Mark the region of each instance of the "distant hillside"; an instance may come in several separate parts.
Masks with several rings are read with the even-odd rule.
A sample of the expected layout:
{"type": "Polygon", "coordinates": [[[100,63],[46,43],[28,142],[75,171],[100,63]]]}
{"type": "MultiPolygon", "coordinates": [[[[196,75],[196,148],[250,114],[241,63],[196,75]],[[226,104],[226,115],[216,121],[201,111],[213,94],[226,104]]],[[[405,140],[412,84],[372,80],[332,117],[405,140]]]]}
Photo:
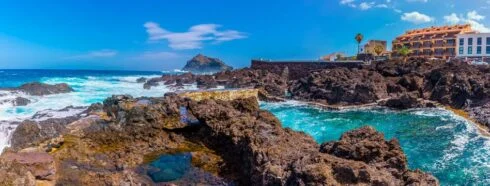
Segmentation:
{"type": "Polygon", "coordinates": [[[195,73],[206,73],[224,71],[233,69],[232,67],[225,64],[224,62],[217,58],[213,58],[205,56],[201,54],[199,54],[190,60],[189,60],[185,66],[182,70],[189,71],[195,73]]]}

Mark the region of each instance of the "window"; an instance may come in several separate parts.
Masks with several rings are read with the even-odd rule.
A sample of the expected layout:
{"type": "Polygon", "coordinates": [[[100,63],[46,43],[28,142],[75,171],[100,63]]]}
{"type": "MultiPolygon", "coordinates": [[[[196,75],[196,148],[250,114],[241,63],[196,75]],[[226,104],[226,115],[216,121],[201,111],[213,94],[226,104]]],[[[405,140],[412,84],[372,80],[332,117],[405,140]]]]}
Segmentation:
{"type": "MultiPolygon", "coordinates": [[[[463,47],[459,47],[459,54],[461,54],[462,55],[464,51],[464,48],[463,47]]],[[[490,47],[487,47],[487,51],[488,50],[490,47]]]]}
{"type": "Polygon", "coordinates": [[[455,40],[451,39],[449,40],[447,40],[447,45],[452,46],[454,46],[455,40]]]}
{"type": "Polygon", "coordinates": [[[477,45],[482,45],[482,38],[480,37],[478,38],[477,39],[477,45]]]}
{"type": "Polygon", "coordinates": [[[468,45],[472,45],[473,43],[473,38],[468,38],[468,45]]]}
{"type": "Polygon", "coordinates": [[[455,48],[448,48],[447,51],[450,55],[455,55],[455,48]]]}
{"type": "Polygon", "coordinates": [[[472,53],[472,47],[470,45],[468,48],[468,54],[471,55],[472,53]]]}
{"type": "Polygon", "coordinates": [[[482,50],[481,46],[477,46],[477,53],[475,54],[481,54],[482,50]]]}
{"type": "Polygon", "coordinates": [[[490,46],[487,46],[486,49],[486,54],[490,54],[490,46]]]}
{"type": "MultiPolygon", "coordinates": [[[[459,41],[459,45],[462,46],[464,45],[464,40],[462,37],[459,41]]],[[[487,40],[489,39],[488,37],[487,40]]],[[[488,44],[488,41],[487,42],[488,44]]]]}
{"type": "MultiPolygon", "coordinates": [[[[490,37],[487,37],[486,40],[486,44],[489,45],[490,45],[490,37]]],[[[488,54],[490,54],[489,52],[488,54]]]]}

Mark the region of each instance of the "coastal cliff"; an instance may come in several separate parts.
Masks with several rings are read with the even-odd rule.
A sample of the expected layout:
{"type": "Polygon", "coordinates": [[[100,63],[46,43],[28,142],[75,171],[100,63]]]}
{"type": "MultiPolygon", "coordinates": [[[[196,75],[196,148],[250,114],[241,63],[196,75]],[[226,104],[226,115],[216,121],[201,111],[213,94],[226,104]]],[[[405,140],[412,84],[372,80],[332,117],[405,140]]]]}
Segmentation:
{"type": "MultiPolygon", "coordinates": [[[[237,185],[415,185],[438,185],[438,181],[431,175],[408,169],[405,156],[396,140],[385,142],[382,134],[376,132],[369,126],[347,134],[348,138],[342,136],[342,141],[361,141],[352,153],[339,153],[347,150],[334,142],[330,145],[318,145],[309,135],[283,128],[280,122],[269,112],[260,109],[256,97],[248,97],[248,92],[244,98],[237,96],[226,101],[197,97],[199,101],[171,94],[158,98],[133,98],[129,96],[114,96],[105,100],[103,104],[95,104],[86,111],[87,115],[72,122],[62,122],[58,125],[61,129],[35,144],[20,141],[0,155],[0,184],[15,185],[33,185],[37,184],[54,185],[152,185],[159,181],[172,184],[237,185]],[[160,174],[159,162],[169,161],[174,163],[166,163],[165,174],[160,174]]],[[[22,124],[14,131],[35,136],[41,130],[26,130],[34,125],[22,124]]],[[[13,135],[18,139],[23,135],[13,135]]]]}

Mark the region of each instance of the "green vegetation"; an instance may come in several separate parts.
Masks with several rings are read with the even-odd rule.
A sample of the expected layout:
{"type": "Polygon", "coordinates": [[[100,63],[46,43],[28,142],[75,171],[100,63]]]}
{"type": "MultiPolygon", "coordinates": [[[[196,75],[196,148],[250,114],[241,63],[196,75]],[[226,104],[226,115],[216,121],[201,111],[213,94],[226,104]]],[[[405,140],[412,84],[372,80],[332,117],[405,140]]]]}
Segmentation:
{"type": "Polygon", "coordinates": [[[398,52],[402,57],[403,55],[403,61],[406,62],[407,58],[407,57],[411,52],[409,48],[405,46],[404,46],[398,50],[398,52]]]}

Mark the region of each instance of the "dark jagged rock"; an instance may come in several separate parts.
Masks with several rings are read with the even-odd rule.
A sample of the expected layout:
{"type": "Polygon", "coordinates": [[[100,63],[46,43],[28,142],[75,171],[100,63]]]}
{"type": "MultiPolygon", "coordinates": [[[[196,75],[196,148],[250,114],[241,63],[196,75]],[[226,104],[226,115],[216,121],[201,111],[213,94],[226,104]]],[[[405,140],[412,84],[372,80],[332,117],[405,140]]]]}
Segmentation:
{"type": "Polygon", "coordinates": [[[317,72],[313,72],[308,78],[304,78],[293,82],[289,89],[295,99],[323,102],[329,104],[362,104],[375,102],[377,100],[385,98],[388,96],[386,84],[383,77],[378,72],[373,71],[343,68],[324,70],[317,72]]]}
{"type": "Polygon", "coordinates": [[[30,103],[32,102],[29,99],[21,97],[16,97],[14,101],[13,100],[13,105],[16,106],[25,106],[29,104],[30,103]]]}
{"type": "Polygon", "coordinates": [[[40,96],[53,94],[66,93],[72,92],[74,91],[68,84],[64,83],[52,85],[36,82],[32,82],[34,83],[28,83],[24,84],[17,88],[9,89],[10,90],[16,90],[21,91],[29,95],[40,96]]]}
{"type": "Polygon", "coordinates": [[[199,54],[190,60],[189,60],[185,66],[182,70],[191,72],[196,73],[215,73],[215,72],[231,70],[233,69],[232,67],[225,64],[224,62],[217,58],[213,58],[205,56],[201,54],[199,54]]]}
{"type": "Polygon", "coordinates": [[[147,80],[147,78],[143,77],[139,78],[135,81],[138,83],[145,83],[147,80]]]}
{"type": "Polygon", "coordinates": [[[158,78],[153,78],[149,79],[145,82],[143,86],[145,90],[146,89],[150,89],[152,86],[156,86],[160,85],[157,83],[163,80],[162,79],[161,77],[156,77],[158,78]]]}
{"type": "Polygon", "coordinates": [[[65,132],[66,126],[67,125],[79,119],[79,117],[72,116],[74,117],[60,118],[53,118],[38,122],[29,120],[24,121],[19,124],[12,135],[10,140],[11,148],[16,149],[21,149],[29,147],[38,145],[42,142],[48,139],[54,138],[65,132]]]}
{"type": "MultiPolygon", "coordinates": [[[[370,126],[366,126],[353,131],[345,132],[338,141],[323,143],[320,148],[321,152],[333,155],[339,157],[352,160],[361,161],[374,166],[379,169],[387,169],[393,176],[405,181],[405,184],[411,184],[422,185],[426,184],[433,185],[438,183],[431,175],[422,173],[418,171],[413,172],[407,171],[407,160],[397,140],[393,139],[389,141],[384,141],[384,135],[378,132],[370,126]],[[423,180],[429,182],[421,182],[417,180],[423,180]]],[[[359,172],[359,177],[363,177],[364,173],[359,172]]]]}
{"type": "Polygon", "coordinates": [[[152,86],[157,86],[159,82],[160,82],[166,85],[170,85],[174,87],[183,87],[183,85],[197,84],[198,88],[205,89],[216,88],[221,85],[225,88],[255,88],[263,90],[264,95],[275,97],[284,97],[287,89],[287,81],[283,78],[280,75],[261,70],[240,69],[236,70],[219,72],[212,75],[195,75],[191,73],[186,73],[178,75],[165,75],[161,77],[148,80],[145,84],[143,88],[149,88],[152,86]]]}
{"type": "MultiPolygon", "coordinates": [[[[31,148],[30,153],[43,153],[44,160],[53,159],[54,169],[44,168],[37,171],[33,169],[36,164],[19,164],[13,166],[12,157],[20,157],[24,150],[18,151],[14,148],[0,156],[0,165],[12,164],[0,168],[0,173],[7,172],[7,177],[0,178],[5,183],[11,183],[17,179],[30,183],[43,181],[55,185],[153,185],[152,180],[145,173],[144,165],[153,160],[160,154],[190,153],[192,157],[192,167],[221,178],[215,179],[195,171],[193,178],[203,177],[207,179],[185,179],[186,182],[175,181],[167,184],[214,184],[227,182],[239,185],[344,185],[348,184],[369,185],[406,185],[410,184],[437,185],[437,179],[419,171],[411,171],[406,168],[406,160],[398,144],[394,142],[385,142],[382,136],[372,131],[362,132],[349,132],[341,141],[357,142],[352,146],[369,148],[358,159],[352,152],[344,155],[321,153],[320,146],[309,135],[283,128],[280,122],[269,112],[260,109],[256,98],[238,99],[231,101],[204,100],[199,102],[179,97],[175,94],[168,94],[162,98],[133,98],[129,96],[114,96],[105,100],[103,104],[94,107],[93,115],[80,119],[63,126],[63,134],[44,141],[41,145],[42,152],[37,152],[31,148]],[[197,121],[196,126],[182,121],[182,116],[191,117],[197,121]],[[43,144],[47,144],[51,148],[45,149],[43,144]]],[[[16,131],[14,135],[34,136],[42,133],[42,129],[31,123],[16,131]]],[[[39,147],[32,143],[22,147],[39,147]]],[[[337,152],[332,146],[328,151],[337,152]]],[[[340,148],[339,152],[351,152],[340,148]]]]}
{"type": "Polygon", "coordinates": [[[374,103],[399,109],[423,107],[431,107],[435,105],[426,100],[434,101],[453,108],[469,110],[474,114],[470,113],[471,117],[476,119],[489,127],[490,125],[484,116],[478,116],[479,113],[485,113],[487,108],[482,106],[490,102],[490,66],[475,66],[455,60],[449,63],[443,60],[429,61],[422,59],[411,59],[405,63],[396,60],[383,62],[378,62],[358,68],[347,68],[341,67],[316,71],[301,79],[289,82],[289,90],[293,99],[318,102],[326,104],[356,105],[368,103],[374,103]],[[471,108],[480,108],[485,111],[477,111],[471,108]]]}
{"type": "Polygon", "coordinates": [[[470,107],[465,110],[469,113],[469,116],[474,119],[479,123],[486,126],[488,128],[487,131],[490,131],[490,102],[487,102],[486,104],[479,106],[470,107]]]}
{"type": "Polygon", "coordinates": [[[410,94],[404,94],[398,97],[391,98],[385,101],[382,101],[378,103],[379,105],[397,109],[403,109],[416,108],[435,107],[434,103],[427,102],[421,99],[418,99],[418,97],[410,94]]]}
{"type": "MultiPolygon", "coordinates": [[[[392,157],[399,157],[400,161],[385,159],[383,152],[371,154],[372,158],[379,160],[380,164],[384,163],[390,166],[377,166],[371,167],[369,163],[359,160],[351,161],[349,156],[332,156],[320,153],[318,144],[310,137],[301,133],[282,128],[281,123],[269,112],[260,110],[255,100],[238,100],[226,103],[210,100],[205,101],[195,106],[191,105],[191,109],[198,119],[207,126],[200,131],[201,136],[206,137],[205,143],[223,154],[224,159],[233,162],[233,166],[238,172],[240,178],[239,183],[245,185],[301,185],[356,184],[392,184],[399,185],[407,184],[404,174],[413,173],[417,176],[416,181],[422,184],[434,185],[438,183],[436,179],[430,175],[412,172],[406,168],[406,159],[397,143],[390,144],[391,149],[399,149],[388,152],[392,157]],[[398,168],[392,171],[391,166],[398,168]],[[222,112],[226,109],[230,112],[222,112]]],[[[386,143],[381,135],[381,141],[377,138],[365,140],[373,140],[373,144],[386,143]]],[[[362,136],[352,136],[362,140],[362,136]]]]}

